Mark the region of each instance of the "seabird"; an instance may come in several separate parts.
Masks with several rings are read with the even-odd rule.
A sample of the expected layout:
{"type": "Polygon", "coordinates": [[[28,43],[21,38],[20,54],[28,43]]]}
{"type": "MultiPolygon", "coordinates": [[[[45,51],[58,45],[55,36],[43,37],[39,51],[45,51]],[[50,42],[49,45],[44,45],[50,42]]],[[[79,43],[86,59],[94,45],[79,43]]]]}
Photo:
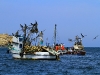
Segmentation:
{"type": "Polygon", "coordinates": [[[84,35],[81,33],[82,38],[83,38],[88,35],[84,35]]]}
{"type": "Polygon", "coordinates": [[[72,42],[74,40],[71,39],[69,39],[67,40],[72,42]]]}
{"type": "Polygon", "coordinates": [[[99,35],[97,35],[97,36],[92,39],[96,39],[99,35]]]}

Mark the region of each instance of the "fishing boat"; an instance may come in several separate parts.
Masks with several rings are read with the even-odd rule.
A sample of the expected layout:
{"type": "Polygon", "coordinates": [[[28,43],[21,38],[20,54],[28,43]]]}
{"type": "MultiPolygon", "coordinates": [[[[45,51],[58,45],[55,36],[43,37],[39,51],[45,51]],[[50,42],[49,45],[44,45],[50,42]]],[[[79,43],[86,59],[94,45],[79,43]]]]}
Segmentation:
{"type": "Polygon", "coordinates": [[[85,52],[84,47],[82,43],[82,38],[81,38],[78,36],[77,35],[74,41],[74,46],[70,48],[67,52],[67,54],[71,54],[84,55],[86,54],[86,50],[85,52]]]}
{"type": "Polygon", "coordinates": [[[37,26],[38,25],[36,21],[33,25],[31,22],[31,26],[27,26],[25,23],[25,26],[24,26],[20,24],[22,32],[23,32],[23,35],[19,35],[19,31],[18,33],[19,29],[16,33],[16,34],[13,35],[12,41],[9,46],[9,51],[12,55],[13,58],[18,59],[42,59],[46,60],[44,59],[58,60],[59,58],[59,53],[52,49],[52,48],[41,45],[43,42],[43,34],[41,33],[39,33],[39,31],[37,27],[37,26]],[[34,40],[32,35],[36,33],[37,34],[38,34],[35,38],[35,39],[42,38],[39,40],[39,44],[37,45],[33,45],[31,44],[35,41],[34,40]]]}
{"type": "Polygon", "coordinates": [[[76,40],[74,44],[74,49],[77,53],[77,55],[85,55],[86,54],[86,50],[85,52],[84,47],[82,43],[82,38],[80,38],[77,36],[76,35],[76,40]]]}
{"type": "Polygon", "coordinates": [[[55,23],[54,34],[54,50],[58,52],[60,55],[66,54],[67,52],[66,48],[65,48],[63,43],[58,43],[57,40],[57,25],[55,23]]]}

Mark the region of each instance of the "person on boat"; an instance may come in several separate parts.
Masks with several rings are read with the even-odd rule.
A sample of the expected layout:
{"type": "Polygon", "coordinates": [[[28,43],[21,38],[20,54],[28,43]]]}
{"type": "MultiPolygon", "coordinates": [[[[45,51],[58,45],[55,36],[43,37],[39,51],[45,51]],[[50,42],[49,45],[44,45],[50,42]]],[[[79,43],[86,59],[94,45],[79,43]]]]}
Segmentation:
{"type": "Polygon", "coordinates": [[[72,53],[73,51],[71,47],[69,51],[72,53]]]}
{"type": "Polygon", "coordinates": [[[41,31],[38,36],[39,36],[40,47],[41,46],[43,46],[43,32],[41,31]]]}
{"type": "Polygon", "coordinates": [[[63,44],[61,42],[60,46],[61,44],[61,48],[63,44]]]}
{"type": "Polygon", "coordinates": [[[61,42],[61,50],[65,50],[65,48],[63,44],[61,42]]]}
{"type": "Polygon", "coordinates": [[[66,47],[67,52],[68,51],[68,47],[66,47]]]}
{"type": "Polygon", "coordinates": [[[59,43],[58,47],[58,50],[61,50],[61,45],[59,43]]]}
{"type": "Polygon", "coordinates": [[[55,50],[58,51],[58,44],[55,45],[55,50]]]}
{"type": "Polygon", "coordinates": [[[40,46],[43,46],[43,40],[44,39],[40,38],[40,46]]]}

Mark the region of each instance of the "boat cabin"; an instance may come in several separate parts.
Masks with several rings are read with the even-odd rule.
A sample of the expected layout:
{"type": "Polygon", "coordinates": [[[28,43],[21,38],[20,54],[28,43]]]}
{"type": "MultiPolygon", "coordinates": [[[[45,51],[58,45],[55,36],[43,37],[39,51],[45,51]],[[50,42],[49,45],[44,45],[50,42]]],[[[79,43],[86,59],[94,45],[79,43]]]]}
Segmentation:
{"type": "Polygon", "coordinates": [[[82,42],[82,39],[80,38],[76,38],[74,45],[74,49],[77,50],[83,50],[84,46],[83,48],[82,42]]]}
{"type": "Polygon", "coordinates": [[[19,50],[21,50],[23,47],[23,37],[22,36],[18,37],[13,36],[12,42],[13,40],[12,44],[14,49],[19,50]]]}

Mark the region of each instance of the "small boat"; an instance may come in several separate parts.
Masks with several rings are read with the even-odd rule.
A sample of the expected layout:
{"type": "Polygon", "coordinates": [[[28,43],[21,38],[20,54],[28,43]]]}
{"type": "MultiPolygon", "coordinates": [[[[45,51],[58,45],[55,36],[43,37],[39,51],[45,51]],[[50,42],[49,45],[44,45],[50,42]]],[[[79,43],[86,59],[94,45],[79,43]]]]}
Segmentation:
{"type": "MultiPolygon", "coordinates": [[[[26,26],[28,25],[22,26],[21,24],[22,29],[20,30],[23,30],[24,34],[23,36],[18,34],[18,31],[17,34],[13,35],[12,42],[13,43],[10,43],[9,47],[9,51],[12,55],[13,58],[18,59],[45,59],[43,60],[49,59],[54,60],[52,59],[57,60],[59,60],[59,53],[54,50],[51,48],[49,48],[45,46],[37,45],[38,46],[32,45],[33,40],[31,39],[34,38],[30,36],[33,35],[31,34],[38,33],[37,25],[37,21],[35,24],[31,24],[34,26],[30,27],[26,26]],[[26,35],[26,31],[28,31],[27,33],[26,35]]],[[[39,34],[36,38],[41,37],[42,39],[43,35],[42,34],[42,38],[39,34]]],[[[41,41],[40,42],[41,44],[41,41]]]]}
{"type": "Polygon", "coordinates": [[[71,54],[84,55],[86,54],[86,50],[85,52],[84,47],[82,43],[82,38],[81,38],[78,36],[77,35],[74,42],[74,46],[68,50],[67,54],[71,54]]]}

